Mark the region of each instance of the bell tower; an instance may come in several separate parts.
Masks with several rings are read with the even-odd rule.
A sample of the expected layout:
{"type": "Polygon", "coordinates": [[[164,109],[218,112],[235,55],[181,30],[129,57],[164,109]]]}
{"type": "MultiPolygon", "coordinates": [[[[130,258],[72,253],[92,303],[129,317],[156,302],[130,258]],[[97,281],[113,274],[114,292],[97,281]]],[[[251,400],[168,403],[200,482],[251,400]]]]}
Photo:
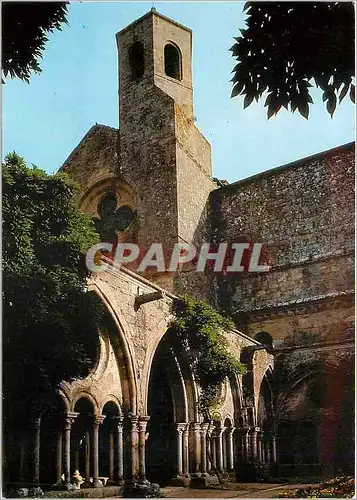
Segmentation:
{"type": "Polygon", "coordinates": [[[134,91],[146,85],[154,85],[173,98],[178,105],[183,109],[189,118],[193,118],[192,66],[192,31],[188,28],[181,25],[161,15],[153,8],[150,12],[132,23],[117,34],[117,40],[119,56],[119,90],[120,96],[124,101],[126,92],[134,91]]]}
{"type": "Polygon", "coordinates": [[[117,34],[119,62],[119,117],[120,129],[119,168],[121,176],[137,192],[138,242],[141,247],[147,247],[152,243],[162,243],[169,253],[175,243],[184,242],[196,245],[205,235],[206,228],[205,217],[208,196],[211,190],[216,188],[211,176],[211,154],[210,145],[194,124],[192,76],[192,31],[153,10],[125,28],[117,34]]]}

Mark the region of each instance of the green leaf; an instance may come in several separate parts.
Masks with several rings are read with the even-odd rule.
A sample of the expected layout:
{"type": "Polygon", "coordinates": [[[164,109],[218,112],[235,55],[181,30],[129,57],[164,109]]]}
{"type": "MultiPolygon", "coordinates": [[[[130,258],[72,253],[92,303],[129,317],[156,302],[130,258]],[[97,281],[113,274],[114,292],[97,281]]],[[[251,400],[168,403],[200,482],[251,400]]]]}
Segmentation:
{"type": "Polygon", "coordinates": [[[335,109],[336,109],[337,99],[335,94],[334,94],[332,95],[331,95],[327,102],[326,107],[328,112],[330,113],[332,119],[335,109]]]}
{"type": "Polygon", "coordinates": [[[240,94],[242,91],[244,87],[244,84],[240,82],[238,82],[233,88],[231,95],[231,97],[234,97],[240,94]]]}
{"type": "Polygon", "coordinates": [[[340,104],[346,95],[349,89],[350,85],[350,83],[346,83],[342,89],[339,96],[339,102],[340,104]]]}
{"type": "Polygon", "coordinates": [[[243,109],[247,108],[253,101],[254,99],[254,95],[252,94],[248,95],[247,94],[245,98],[244,99],[244,104],[243,109]]]}
{"type": "Polygon", "coordinates": [[[309,105],[307,101],[303,102],[301,102],[298,106],[298,110],[301,115],[305,118],[308,119],[309,115],[309,105]]]}
{"type": "Polygon", "coordinates": [[[350,95],[350,99],[351,99],[354,104],[355,102],[355,85],[353,84],[351,84],[350,95]]]}

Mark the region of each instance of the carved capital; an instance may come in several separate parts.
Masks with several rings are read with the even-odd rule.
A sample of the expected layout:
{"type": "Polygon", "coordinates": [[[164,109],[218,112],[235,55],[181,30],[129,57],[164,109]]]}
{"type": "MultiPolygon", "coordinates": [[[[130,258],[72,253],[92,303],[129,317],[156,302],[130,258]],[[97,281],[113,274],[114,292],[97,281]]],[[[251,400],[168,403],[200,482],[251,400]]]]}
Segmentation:
{"type": "Polygon", "coordinates": [[[187,426],[187,423],[176,423],[176,429],[179,434],[182,434],[185,430],[187,426]]]}
{"type": "Polygon", "coordinates": [[[192,422],[190,425],[190,429],[195,433],[196,433],[200,432],[201,426],[201,424],[197,422],[192,422]]]}
{"type": "Polygon", "coordinates": [[[65,430],[70,430],[76,418],[78,417],[79,413],[77,412],[67,412],[64,416],[64,426],[65,430]]]}
{"type": "Polygon", "coordinates": [[[201,429],[201,433],[205,436],[208,432],[210,425],[209,423],[205,422],[200,424],[201,429]]]}
{"type": "Polygon", "coordinates": [[[106,415],[94,415],[93,419],[93,423],[94,427],[99,427],[103,422],[106,417],[104,416],[106,415]]]}
{"type": "Polygon", "coordinates": [[[139,422],[139,418],[137,415],[129,414],[128,419],[130,423],[130,430],[133,434],[134,433],[139,431],[139,427],[138,422],[139,422]]]}
{"type": "Polygon", "coordinates": [[[147,424],[150,419],[150,416],[140,416],[139,419],[138,426],[139,432],[145,432],[147,427],[147,424]]]}
{"type": "Polygon", "coordinates": [[[111,417],[111,419],[113,422],[113,424],[118,431],[119,432],[123,432],[123,423],[124,419],[123,416],[113,416],[115,417],[111,417]]]}

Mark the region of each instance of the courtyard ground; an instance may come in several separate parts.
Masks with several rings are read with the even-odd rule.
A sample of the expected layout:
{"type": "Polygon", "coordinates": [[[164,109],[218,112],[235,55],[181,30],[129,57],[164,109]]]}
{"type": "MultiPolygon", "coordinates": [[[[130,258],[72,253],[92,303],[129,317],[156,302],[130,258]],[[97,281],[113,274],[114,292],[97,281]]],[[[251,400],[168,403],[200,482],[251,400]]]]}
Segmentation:
{"type": "Polygon", "coordinates": [[[166,487],[161,489],[167,498],[272,498],[280,492],[308,486],[307,484],[302,485],[301,483],[297,484],[265,483],[231,483],[231,482],[224,485],[220,485],[209,488],[202,489],[178,487],[166,487]]]}

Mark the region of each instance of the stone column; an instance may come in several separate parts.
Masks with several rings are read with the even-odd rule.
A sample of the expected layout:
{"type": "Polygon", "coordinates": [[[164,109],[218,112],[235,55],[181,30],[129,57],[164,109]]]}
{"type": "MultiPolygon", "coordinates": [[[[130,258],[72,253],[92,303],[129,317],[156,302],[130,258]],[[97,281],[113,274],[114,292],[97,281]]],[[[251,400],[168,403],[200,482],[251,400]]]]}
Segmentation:
{"type": "Polygon", "coordinates": [[[72,425],[79,414],[80,413],[74,412],[69,412],[65,415],[64,430],[64,466],[65,482],[67,485],[70,483],[71,475],[70,461],[71,445],[71,429],[72,425]]]}
{"type": "Polygon", "coordinates": [[[130,427],[130,462],[131,466],[130,473],[130,479],[137,479],[139,472],[139,460],[138,456],[139,440],[139,430],[138,421],[139,419],[137,415],[129,415],[130,427]]]}
{"type": "Polygon", "coordinates": [[[20,458],[19,469],[19,479],[21,484],[26,483],[27,481],[27,471],[26,456],[27,440],[23,436],[19,444],[20,448],[20,453],[19,460],[20,458]]]}
{"type": "Polygon", "coordinates": [[[190,426],[192,434],[193,440],[193,461],[192,468],[193,476],[199,477],[200,473],[200,438],[200,432],[201,430],[200,423],[196,422],[192,422],[190,426]]]}
{"type": "Polygon", "coordinates": [[[207,432],[207,471],[208,473],[211,471],[212,467],[211,458],[213,461],[213,454],[211,445],[212,441],[212,426],[213,425],[209,424],[207,432]]]}
{"type": "Polygon", "coordinates": [[[202,476],[206,476],[207,474],[207,434],[209,426],[209,424],[207,423],[201,423],[201,470],[202,476]]]}
{"type": "Polygon", "coordinates": [[[225,430],[222,434],[222,455],[223,463],[222,468],[225,472],[227,469],[227,431],[225,430]]]}
{"type": "Polygon", "coordinates": [[[147,423],[150,419],[150,416],[141,416],[138,423],[139,427],[139,477],[140,481],[145,482],[146,480],[145,454],[146,444],[146,433],[147,423]]]}
{"type": "Polygon", "coordinates": [[[250,436],[251,442],[251,455],[252,461],[256,461],[257,457],[257,428],[253,427],[251,430],[250,436]]]}
{"type": "Polygon", "coordinates": [[[116,432],[116,456],[117,462],[116,478],[118,483],[121,483],[123,481],[124,473],[124,452],[123,429],[123,418],[124,417],[120,416],[115,418],[116,432]]]}
{"type": "Polygon", "coordinates": [[[227,438],[226,445],[226,462],[227,470],[230,471],[234,469],[234,454],[233,439],[233,435],[235,428],[231,427],[226,429],[226,434],[227,438]]]}
{"type": "Polygon", "coordinates": [[[262,462],[262,449],[264,444],[263,441],[263,432],[258,432],[257,435],[257,458],[258,462],[262,462]]]}
{"type": "Polygon", "coordinates": [[[92,446],[93,464],[93,487],[99,487],[103,486],[102,482],[99,479],[99,428],[105,417],[106,416],[100,415],[95,415],[93,421],[92,436],[93,448],[92,446]]]}
{"type": "Polygon", "coordinates": [[[276,463],[277,458],[276,453],[276,437],[273,433],[272,438],[272,462],[275,463],[276,463]]]}
{"type": "Polygon", "coordinates": [[[177,452],[176,450],[177,459],[176,463],[177,469],[177,477],[181,477],[183,474],[183,433],[186,426],[186,424],[184,423],[177,423],[176,426],[176,446],[177,452]]]}
{"type": "Polygon", "coordinates": [[[249,462],[250,458],[251,458],[249,442],[249,428],[244,428],[243,430],[242,437],[243,445],[244,457],[245,461],[249,462]]]}
{"type": "Polygon", "coordinates": [[[111,481],[115,481],[115,475],[114,468],[115,470],[114,459],[115,455],[114,434],[114,429],[110,428],[108,433],[109,449],[109,477],[111,481]]]}
{"type": "Polygon", "coordinates": [[[61,422],[57,430],[56,443],[56,484],[59,485],[62,483],[62,422],[61,422]]]}
{"type": "Polygon", "coordinates": [[[223,472],[223,452],[222,439],[223,433],[225,429],[224,427],[220,427],[216,429],[216,448],[217,464],[216,466],[219,472],[223,472]]]}
{"type": "Polygon", "coordinates": [[[39,478],[40,456],[40,432],[41,416],[36,416],[31,419],[29,425],[29,432],[31,437],[30,444],[28,452],[29,464],[28,468],[29,474],[29,482],[33,488],[38,488],[39,484],[39,478]]]}
{"type": "Polygon", "coordinates": [[[217,466],[217,457],[216,442],[216,438],[215,431],[213,431],[211,437],[211,451],[212,461],[212,465],[215,469],[217,466]]]}
{"type": "Polygon", "coordinates": [[[186,423],[185,426],[183,433],[183,472],[184,476],[189,477],[189,423],[186,423]]]}
{"type": "Polygon", "coordinates": [[[87,430],[85,433],[85,476],[86,482],[89,486],[90,482],[90,432],[87,430]]]}
{"type": "Polygon", "coordinates": [[[265,444],[265,458],[267,463],[270,463],[271,459],[270,448],[270,443],[269,438],[267,438],[264,444],[265,444]]]}

